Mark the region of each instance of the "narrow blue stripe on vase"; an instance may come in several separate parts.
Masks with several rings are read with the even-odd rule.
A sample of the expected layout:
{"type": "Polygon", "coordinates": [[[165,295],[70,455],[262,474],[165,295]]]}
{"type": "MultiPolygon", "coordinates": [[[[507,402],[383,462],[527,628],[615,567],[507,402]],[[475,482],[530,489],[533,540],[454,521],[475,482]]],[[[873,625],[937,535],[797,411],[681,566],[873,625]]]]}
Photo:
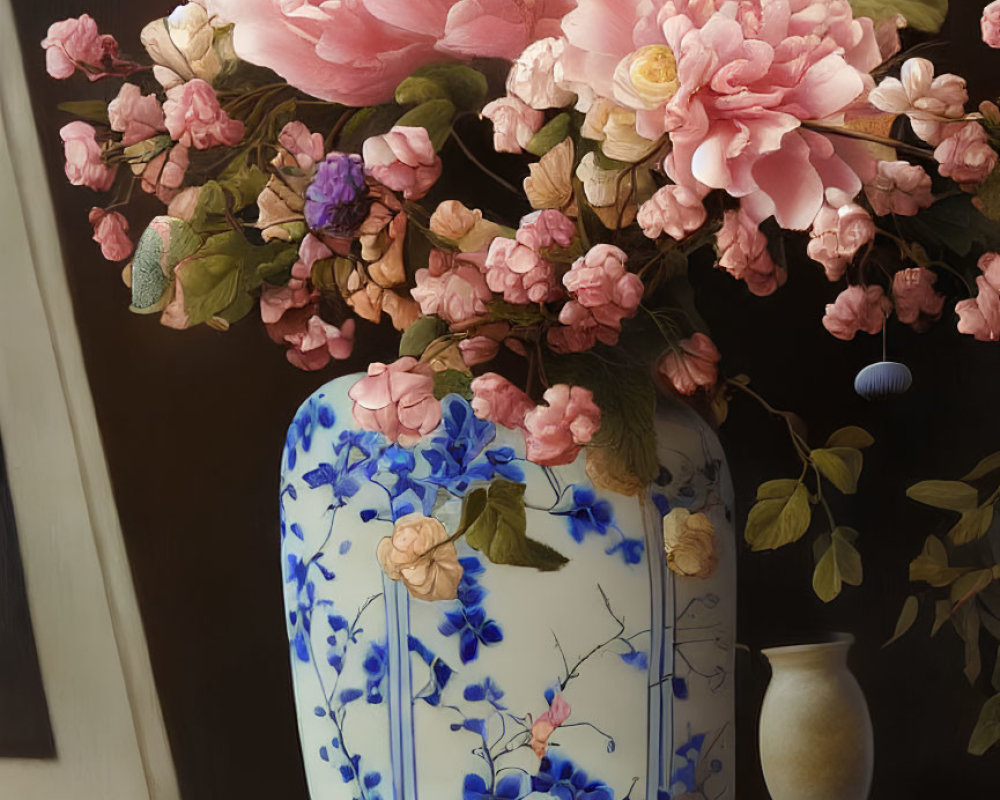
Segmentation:
{"type": "Polygon", "coordinates": [[[405,642],[401,642],[399,636],[397,590],[404,587],[383,574],[383,587],[385,602],[388,668],[389,740],[394,800],[407,800],[402,762],[403,752],[401,737],[402,725],[400,678],[402,674],[402,654],[406,652],[405,642]]]}
{"type": "Polygon", "coordinates": [[[662,527],[658,510],[648,499],[641,504],[650,582],[650,647],[648,672],[649,690],[649,703],[646,798],[655,798],[669,789],[669,774],[673,742],[672,725],[664,726],[664,704],[672,704],[670,676],[673,668],[673,610],[670,598],[672,583],[663,558],[662,527]]]}
{"type": "Polygon", "coordinates": [[[414,705],[411,660],[408,643],[410,630],[409,619],[409,610],[410,596],[401,582],[397,587],[396,599],[397,605],[398,638],[401,646],[401,662],[399,666],[400,711],[401,715],[399,722],[402,761],[403,797],[407,800],[417,800],[417,787],[414,727],[414,705]]]}

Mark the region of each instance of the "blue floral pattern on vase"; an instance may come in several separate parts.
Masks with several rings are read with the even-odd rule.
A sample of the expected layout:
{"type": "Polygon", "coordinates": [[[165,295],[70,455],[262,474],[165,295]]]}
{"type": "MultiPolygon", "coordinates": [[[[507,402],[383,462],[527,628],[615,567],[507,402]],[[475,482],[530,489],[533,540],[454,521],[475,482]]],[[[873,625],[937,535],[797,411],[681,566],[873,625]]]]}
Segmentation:
{"type": "Polygon", "coordinates": [[[442,424],[412,448],[402,447],[375,433],[356,430],[346,392],[357,378],[349,376],[322,387],[297,412],[285,442],[280,498],[283,572],[289,644],[306,770],[314,800],[430,800],[449,797],[465,800],[635,800],[676,796],[732,798],[732,549],[727,523],[731,503],[718,445],[706,430],[687,419],[675,421],[660,453],[666,479],[643,501],[595,489],[584,470],[584,457],[567,467],[544,468],[526,461],[520,435],[475,417],[468,402],[453,394],[442,401],[442,424]],[[457,543],[463,573],[456,600],[430,603],[412,598],[381,572],[374,550],[400,517],[416,512],[438,518],[450,532],[458,525],[463,496],[498,479],[524,483],[529,535],[563,554],[569,562],[556,573],[494,564],[462,540],[457,543]],[[659,520],[675,505],[707,511],[724,539],[719,580],[676,579],[663,565],[659,520]],[[532,728],[558,697],[572,709],[568,718],[539,741],[532,728]]]}

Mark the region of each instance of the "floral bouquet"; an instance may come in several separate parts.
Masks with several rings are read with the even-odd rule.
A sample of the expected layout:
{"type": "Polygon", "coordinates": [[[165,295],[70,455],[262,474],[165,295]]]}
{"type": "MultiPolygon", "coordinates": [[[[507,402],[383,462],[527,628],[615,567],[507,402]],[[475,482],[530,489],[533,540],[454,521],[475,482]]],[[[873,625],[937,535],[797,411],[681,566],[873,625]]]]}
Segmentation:
{"type": "MultiPolygon", "coordinates": [[[[938,321],[982,341],[1000,340],[1000,220],[1000,108],[989,102],[971,111],[964,80],[901,48],[941,28],[946,0],[440,0],[436,2],[193,0],[143,28],[144,62],[128,59],[88,15],[53,24],[44,42],[50,76],[121,82],[115,100],[63,104],[77,119],[62,127],[68,180],[111,198],[89,212],[95,239],[108,261],[122,262],[133,309],[178,330],[204,324],[220,331],[256,313],[296,368],[321,371],[384,321],[401,333],[397,360],[372,364],[351,391],[357,425],[408,447],[439,425],[445,395],[463,394],[479,417],[522,431],[528,459],[544,467],[571,463],[585,447],[588,473],[597,486],[635,495],[657,476],[653,424],[657,393],[682,395],[719,424],[735,392],[761,399],[745,376],[719,377],[720,355],[698,315],[687,276],[689,262],[713,251],[714,263],[760,297],[780,290],[790,269],[819,269],[842,289],[821,320],[832,336],[883,335],[895,323],[923,329],[938,321]],[[166,213],[141,222],[122,213],[137,189],[161,200],[166,213]],[[807,239],[808,262],[788,264],[785,243],[807,239]]],[[[871,437],[858,427],[844,428],[818,447],[810,444],[793,414],[764,406],[785,418],[802,474],[762,484],[745,529],[753,549],[779,548],[818,528],[813,586],[825,601],[862,577],[855,532],[834,522],[824,491],[854,492],[871,437]]],[[[945,617],[993,585],[998,569],[949,568],[940,541],[921,557],[944,569],[912,576],[938,587],[962,583],[945,617]]],[[[964,512],[959,548],[985,536],[993,506],[924,489],[917,500],[964,512]]],[[[872,398],[907,390],[911,375],[904,365],[882,360],[858,374],[856,390],[872,398]]],[[[668,564],[681,572],[690,544],[674,519],[666,537],[668,564]]],[[[983,38],[1000,48],[1000,2],[983,15],[983,38]]],[[[977,741],[980,752],[1000,738],[996,711],[977,741]]],[[[905,606],[899,633],[916,617],[916,599],[905,606]]],[[[406,576],[387,552],[386,569],[406,576]]]]}

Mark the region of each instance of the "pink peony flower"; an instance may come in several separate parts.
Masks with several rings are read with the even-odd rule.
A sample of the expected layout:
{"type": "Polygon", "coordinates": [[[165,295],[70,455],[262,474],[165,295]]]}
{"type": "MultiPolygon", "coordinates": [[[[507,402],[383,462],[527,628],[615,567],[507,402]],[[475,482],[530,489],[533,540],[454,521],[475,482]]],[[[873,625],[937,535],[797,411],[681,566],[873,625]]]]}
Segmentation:
{"type": "Polygon", "coordinates": [[[860,247],[874,238],[875,229],[873,220],[866,210],[854,203],[848,203],[836,209],[830,206],[824,206],[814,221],[807,250],[809,256],[823,265],[828,279],[832,281],[838,280],[843,276],[848,264],[860,247]]]}
{"type": "Polygon", "coordinates": [[[986,252],[979,260],[978,265],[984,274],[977,278],[978,293],[976,297],[963,300],[956,304],[955,309],[959,316],[958,329],[960,333],[972,335],[979,341],[1000,341],[1000,254],[993,252],[986,252]]]}
{"type": "Polygon", "coordinates": [[[290,363],[302,370],[314,371],[325,367],[331,359],[343,360],[349,357],[353,348],[355,328],[356,322],[352,319],[346,319],[339,329],[323,320],[314,313],[306,322],[303,328],[291,334],[286,334],[285,339],[290,345],[286,355],[290,363]]]}
{"type": "Polygon", "coordinates": [[[107,212],[101,208],[93,207],[89,213],[89,221],[94,228],[93,240],[101,246],[102,254],[107,261],[120,261],[126,259],[132,253],[134,246],[128,236],[128,222],[122,214],[116,211],[107,212]]]}
{"type": "Polygon", "coordinates": [[[915,133],[926,142],[935,146],[950,133],[955,121],[963,116],[968,98],[965,79],[953,74],[944,74],[934,78],[934,65],[925,58],[912,58],[903,63],[899,79],[886,77],[868,96],[869,103],[880,110],[894,114],[906,114],[915,133]]]}
{"type": "Polygon", "coordinates": [[[404,357],[388,365],[377,362],[369,365],[367,377],[362,378],[347,392],[354,402],[353,412],[355,420],[362,429],[380,432],[393,442],[398,441],[403,447],[412,447],[424,436],[436,428],[441,419],[441,405],[434,395],[434,383],[432,369],[411,357],[404,357]]]}
{"type": "Polygon", "coordinates": [[[990,145],[988,135],[983,127],[977,122],[972,121],[962,124],[938,145],[933,154],[939,164],[938,171],[943,176],[952,178],[963,189],[971,192],[988,177],[997,164],[998,154],[990,145]]]}
{"type": "Polygon", "coordinates": [[[423,198],[442,173],[442,161],[435,151],[425,128],[401,126],[396,125],[386,134],[368,138],[363,145],[363,156],[366,172],[375,180],[394,191],[402,192],[405,198],[411,200],[423,198]]]}
{"type": "Polygon", "coordinates": [[[245,128],[241,121],[231,119],[221,107],[212,86],[204,80],[197,78],[167,90],[167,99],[163,106],[166,127],[172,138],[186,146],[201,150],[217,146],[235,146],[241,142],[245,128]]]}
{"type": "Polygon", "coordinates": [[[539,0],[528,3],[505,0],[435,0],[429,3],[401,3],[396,0],[344,0],[334,3],[262,0],[205,0],[207,11],[234,25],[233,42],[237,54],[246,61],[272,69],[298,89],[319,98],[352,106],[365,106],[391,101],[395,87],[421,65],[448,56],[463,58],[484,57],[514,59],[534,40],[558,34],[558,21],[572,5],[571,0],[539,0]]]}
{"type": "Polygon", "coordinates": [[[556,282],[555,265],[543,256],[542,251],[550,247],[569,248],[576,234],[576,223],[558,211],[547,209],[524,217],[514,239],[498,237],[491,242],[483,268],[487,284],[492,291],[502,293],[506,302],[520,304],[553,302],[563,296],[563,291],[556,282]]]}
{"type": "Polygon", "coordinates": [[[523,425],[527,458],[534,463],[544,466],[555,466],[572,463],[577,457],[580,447],[588,443],[600,427],[601,412],[594,402],[592,392],[582,387],[558,384],[546,390],[543,396],[546,405],[540,405],[525,414],[523,425]]]}
{"type": "Polygon", "coordinates": [[[109,167],[104,164],[101,149],[96,140],[96,131],[93,126],[78,120],[69,123],[60,129],[60,137],[64,143],[65,159],[65,173],[71,184],[86,186],[97,191],[107,191],[113,183],[118,167],[109,167]]]}
{"type": "Polygon", "coordinates": [[[551,37],[535,42],[527,47],[514,62],[508,75],[506,87],[509,94],[521,100],[533,109],[561,108],[571,104],[575,99],[575,94],[562,88],[557,84],[555,76],[556,64],[565,47],[565,40],[551,37]]]}
{"type": "Polygon", "coordinates": [[[625,269],[626,253],[619,248],[605,244],[597,244],[575,262],[562,279],[572,298],[560,311],[559,321],[565,325],[575,329],[579,340],[567,339],[564,334],[556,334],[555,341],[550,337],[550,343],[561,349],[586,344],[583,349],[590,349],[598,340],[609,345],[616,345],[621,329],[621,320],[634,315],[642,298],[644,287],[641,278],[625,269]]]}
{"type": "Polygon", "coordinates": [[[168,205],[179,193],[189,164],[189,148],[180,143],[160,153],[147,163],[140,163],[133,165],[133,171],[139,175],[141,190],[154,195],[168,205]]]}
{"type": "Polygon", "coordinates": [[[510,325],[505,322],[495,322],[475,328],[475,335],[460,341],[458,346],[466,366],[470,367],[490,361],[498,354],[500,345],[510,332],[510,325]]]}
{"type": "Polygon", "coordinates": [[[862,146],[802,129],[801,121],[836,117],[864,96],[869,82],[868,73],[882,61],[871,19],[854,17],[849,0],[778,0],[717,3],[713,0],[676,0],[670,3],[610,3],[605,0],[583,0],[562,20],[568,44],[560,62],[565,80],[636,111],[637,133],[655,141],[669,132],[673,148],[664,165],[671,180],[702,194],[715,187],[743,200],[744,210],[755,224],[774,214],[782,228],[807,229],[822,205],[825,192],[833,187],[854,197],[874,162],[862,146]]]}
{"type": "Polygon", "coordinates": [[[822,323],[831,334],[840,339],[847,340],[853,339],[859,330],[874,335],[883,329],[886,315],[892,310],[892,302],[885,296],[881,286],[850,286],[840,293],[833,304],[828,304],[822,323]]]}
{"type": "Polygon", "coordinates": [[[41,45],[46,51],[46,68],[49,75],[57,79],[68,79],[77,69],[81,69],[92,81],[117,71],[126,74],[138,66],[127,62],[119,62],[117,58],[118,44],[112,35],[100,35],[95,20],[86,13],[78,18],[70,18],[51,24],[41,45]]]}
{"type": "Polygon", "coordinates": [[[664,233],[676,240],[684,239],[688,234],[700,228],[707,218],[707,213],[699,195],[686,186],[668,185],[661,188],[639,208],[637,220],[645,235],[654,240],[664,233]]]}
{"type": "Polygon", "coordinates": [[[981,21],[982,40],[993,49],[1000,49],[1000,0],[995,0],[983,9],[981,21]]]}
{"type": "Polygon", "coordinates": [[[108,113],[111,129],[123,133],[122,144],[126,146],[134,144],[166,130],[164,122],[164,112],[155,94],[142,95],[141,90],[136,84],[124,83],[116,98],[108,104],[108,113]]]}
{"type": "Polygon", "coordinates": [[[933,288],[937,278],[934,272],[925,268],[911,268],[898,271],[893,278],[892,297],[896,315],[900,322],[922,329],[926,328],[927,324],[940,318],[945,300],[943,296],[936,293],[933,288]]]}
{"type": "Polygon", "coordinates": [[[931,190],[931,178],[922,167],[903,161],[878,161],[876,178],[865,185],[865,193],[876,216],[892,214],[911,216],[933,204],[934,200],[931,190]]]}
{"type": "Polygon", "coordinates": [[[663,357],[658,366],[658,372],[682,395],[693,395],[699,388],[712,389],[718,380],[718,363],[721,359],[721,355],[710,338],[705,334],[697,332],[692,337],[681,342],[678,351],[672,350],[663,357]]]}
{"type": "Polygon", "coordinates": [[[514,96],[505,96],[492,101],[482,109],[482,116],[491,120],[494,126],[494,149],[498,152],[520,154],[545,122],[545,114],[530,107],[519,98],[514,96]]]}
{"type": "Polygon", "coordinates": [[[768,251],[766,238],[759,228],[742,210],[736,211],[725,211],[723,224],[716,236],[716,245],[719,257],[718,267],[726,270],[735,278],[745,281],[750,292],[758,296],[770,295],[787,280],[787,272],[775,264],[768,251]]]}
{"type": "Polygon", "coordinates": [[[518,429],[522,428],[526,414],[536,407],[528,395],[517,386],[497,373],[489,372],[473,380],[471,386],[473,397],[471,405],[477,417],[497,423],[511,429],[518,429]]]}
{"type": "Polygon", "coordinates": [[[306,125],[296,120],[285,124],[278,136],[278,141],[296,161],[300,169],[307,171],[311,170],[316,163],[324,159],[325,151],[323,136],[319,133],[311,133],[306,125]]]}
{"type": "Polygon", "coordinates": [[[419,303],[423,315],[436,315],[450,324],[461,324],[489,313],[488,303],[493,296],[479,267],[463,259],[459,256],[450,258],[440,250],[432,250],[430,258],[433,263],[430,268],[417,270],[415,277],[416,285],[411,291],[411,296],[419,303]],[[442,266],[450,261],[450,266],[442,266]]]}
{"type": "Polygon", "coordinates": [[[532,724],[530,746],[539,758],[543,758],[547,750],[548,740],[558,727],[562,725],[571,715],[571,706],[560,694],[556,694],[552,699],[549,710],[540,715],[532,724]]]}

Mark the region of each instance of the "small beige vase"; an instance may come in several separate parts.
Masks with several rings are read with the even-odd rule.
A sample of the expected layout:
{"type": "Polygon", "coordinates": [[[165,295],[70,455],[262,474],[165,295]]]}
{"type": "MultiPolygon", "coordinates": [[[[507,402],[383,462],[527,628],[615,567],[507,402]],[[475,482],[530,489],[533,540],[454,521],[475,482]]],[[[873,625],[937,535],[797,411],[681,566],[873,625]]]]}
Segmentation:
{"type": "Polygon", "coordinates": [[[763,701],[759,731],[762,768],[771,800],[867,800],[873,769],[873,732],[866,702],[859,685],[847,666],[846,657],[854,638],[848,634],[835,634],[830,642],[773,648],[762,651],[772,666],[772,676],[763,701]]]}

